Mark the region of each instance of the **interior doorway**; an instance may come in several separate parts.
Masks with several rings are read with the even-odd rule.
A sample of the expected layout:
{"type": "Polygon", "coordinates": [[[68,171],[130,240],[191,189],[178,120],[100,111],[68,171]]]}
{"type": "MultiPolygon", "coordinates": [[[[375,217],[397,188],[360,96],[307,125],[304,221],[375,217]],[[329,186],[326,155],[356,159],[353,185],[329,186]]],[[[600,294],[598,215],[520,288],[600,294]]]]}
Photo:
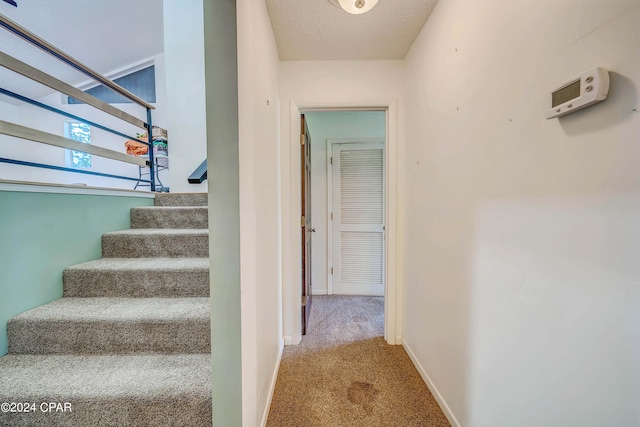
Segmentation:
{"type": "MultiPolygon", "coordinates": [[[[302,341],[301,283],[302,259],[300,255],[302,250],[300,233],[301,225],[301,115],[304,114],[311,132],[312,144],[312,216],[311,227],[316,230],[312,237],[312,295],[328,294],[328,276],[330,269],[328,262],[327,214],[326,203],[328,197],[326,183],[317,177],[318,173],[326,175],[328,157],[326,139],[340,139],[340,133],[329,136],[313,135],[313,116],[317,114],[352,114],[376,113],[379,119],[375,134],[361,134],[350,139],[377,137],[384,141],[384,189],[385,193],[384,214],[385,223],[383,249],[384,301],[384,339],[388,344],[397,345],[402,343],[401,331],[402,327],[402,279],[398,261],[402,246],[398,213],[401,208],[398,191],[398,144],[399,136],[398,113],[398,102],[394,99],[379,104],[375,101],[364,99],[357,103],[357,107],[342,105],[331,107],[320,101],[315,102],[308,100],[303,104],[289,99],[288,108],[283,109],[283,129],[287,129],[283,135],[282,167],[283,187],[282,197],[283,223],[283,333],[285,345],[296,345],[302,341]],[[315,203],[316,196],[325,199],[324,204],[315,203]]],[[[334,130],[339,127],[331,125],[334,130]]]]}
{"type": "MultiPolygon", "coordinates": [[[[384,148],[387,129],[386,110],[372,111],[305,111],[301,129],[306,129],[312,142],[306,147],[301,145],[301,167],[304,162],[304,148],[311,148],[311,203],[310,216],[304,217],[313,219],[306,229],[313,230],[310,249],[311,259],[311,292],[315,295],[327,295],[336,294],[385,296],[385,261],[384,238],[386,213],[385,156],[384,148]]],[[[305,186],[303,166],[301,168],[301,184],[305,186]]],[[[302,321],[304,327],[304,315],[302,321]]]]}

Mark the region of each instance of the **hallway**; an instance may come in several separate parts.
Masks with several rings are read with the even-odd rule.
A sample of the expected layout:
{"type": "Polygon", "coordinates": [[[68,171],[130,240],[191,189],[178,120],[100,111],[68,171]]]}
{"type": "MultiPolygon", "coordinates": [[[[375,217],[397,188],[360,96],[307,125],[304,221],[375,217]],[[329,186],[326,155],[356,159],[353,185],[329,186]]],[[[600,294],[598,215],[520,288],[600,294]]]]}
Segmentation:
{"type": "Polygon", "coordinates": [[[402,347],[387,345],[383,339],[384,299],[380,297],[342,296],[314,296],[309,330],[299,346],[289,346],[285,348],[268,419],[267,426],[433,426],[450,426],[446,418],[402,347]]]}

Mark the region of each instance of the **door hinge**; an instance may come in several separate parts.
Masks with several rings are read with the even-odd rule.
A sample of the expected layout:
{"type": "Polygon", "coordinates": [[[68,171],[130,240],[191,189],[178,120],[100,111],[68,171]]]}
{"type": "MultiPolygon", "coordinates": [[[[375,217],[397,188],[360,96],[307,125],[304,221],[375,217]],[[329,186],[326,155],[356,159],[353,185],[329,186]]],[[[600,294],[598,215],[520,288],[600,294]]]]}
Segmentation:
{"type": "Polygon", "coordinates": [[[331,267],[330,272],[331,275],[335,274],[334,273],[333,267],[331,267]]]}
{"type": "Polygon", "coordinates": [[[333,165],[333,157],[330,157],[330,164],[333,165]]]}
{"type": "Polygon", "coordinates": [[[301,218],[301,227],[304,227],[306,225],[305,218],[303,215],[301,218]]]}
{"type": "Polygon", "coordinates": [[[301,302],[301,306],[306,308],[307,302],[308,297],[306,296],[302,296],[301,302]]]}
{"type": "Polygon", "coordinates": [[[304,145],[305,143],[305,136],[306,135],[302,134],[300,136],[300,145],[304,145]]]}
{"type": "Polygon", "coordinates": [[[331,211],[330,216],[330,220],[333,220],[333,214],[331,211]]]}

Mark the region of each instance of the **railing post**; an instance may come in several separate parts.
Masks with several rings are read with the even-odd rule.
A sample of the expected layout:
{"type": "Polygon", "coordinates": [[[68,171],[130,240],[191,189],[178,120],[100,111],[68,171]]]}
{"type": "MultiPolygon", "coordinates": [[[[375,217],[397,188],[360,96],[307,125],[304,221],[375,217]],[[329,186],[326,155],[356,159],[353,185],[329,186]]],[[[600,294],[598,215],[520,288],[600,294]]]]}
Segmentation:
{"type": "Polygon", "coordinates": [[[149,157],[150,179],[150,189],[152,192],[156,192],[155,179],[155,168],[154,155],[153,148],[154,150],[153,141],[153,129],[151,113],[151,108],[147,108],[147,133],[148,137],[147,140],[150,145],[148,151],[149,157]]]}

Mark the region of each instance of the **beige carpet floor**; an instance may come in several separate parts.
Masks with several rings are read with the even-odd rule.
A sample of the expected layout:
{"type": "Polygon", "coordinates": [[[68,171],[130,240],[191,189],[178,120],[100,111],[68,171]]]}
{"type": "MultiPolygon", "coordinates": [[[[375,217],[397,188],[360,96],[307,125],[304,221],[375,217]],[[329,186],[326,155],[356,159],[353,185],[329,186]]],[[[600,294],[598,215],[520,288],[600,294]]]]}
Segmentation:
{"type": "Polygon", "coordinates": [[[314,296],[309,329],[300,345],[285,347],[267,423],[269,427],[292,426],[308,427],[343,426],[446,426],[450,425],[402,346],[390,346],[383,340],[383,299],[379,297],[341,296],[314,296]]]}

